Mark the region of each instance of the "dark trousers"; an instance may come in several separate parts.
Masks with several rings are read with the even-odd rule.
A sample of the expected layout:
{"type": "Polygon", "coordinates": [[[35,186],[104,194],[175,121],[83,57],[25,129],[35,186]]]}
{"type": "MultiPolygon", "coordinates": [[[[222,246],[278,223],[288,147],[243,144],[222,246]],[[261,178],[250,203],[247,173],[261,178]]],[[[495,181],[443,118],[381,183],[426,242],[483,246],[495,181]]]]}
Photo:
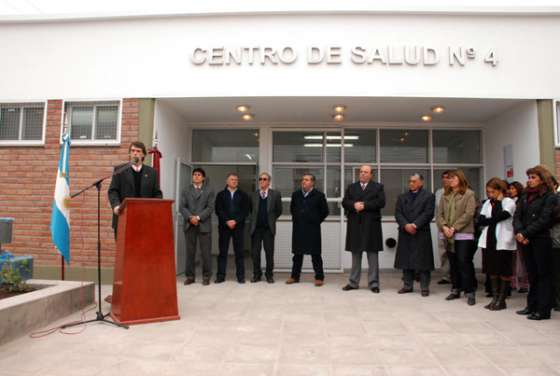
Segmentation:
{"type": "Polygon", "coordinates": [[[404,286],[408,288],[413,288],[414,279],[416,272],[420,275],[420,282],[421,290],[429,290],[429,288],[431,277],[431,273],[429,270],[425,271],[415,271],[414,269],[403,269],[403,278],[404,286]]]}
{"type": "MultiPolygon", "coordinates": [[[[313,268],[315,273],[315,280],[324,280],[323,262],[321,254],[312,254],[311,256],[313,268]]],[[[299,280],[300,278],[303,262],[304,254],[293,254],[293,264],[292,268],[291,277],[296,280],[299,280]]]]}
{"type": "Polygon", "coordinates": [[[274,260],[274,237],[269,228],[261,228],[257,227],[252,235],[252,250],[253,272],[253,276],[257,278],[262,277],[261,260],[261,250],[264,245],[264,247],[266,262],[266,268],[265,275],[267,278],[273,276],[274,260]]]}
{"type": "Polygon", "coordinates": [[[553,268],[552,272],[553,276],[554,295],[553,302],[553,306],[558,309],[560,309],[560,248],[553,248],[552,250],[553,264],[553,268]]]}
{"type": "Polygon", "coordinates": [[[530,289],[527,298],[527,306],[531,311],[540,313],[542,315],[548,316],[552,307],[552,298],[553,294],[552,287],[552,243],[550,238],[534,238],[529,240],[529,244],[523,247],[523,254],[529,278],[530,289]]]}
{"type": "Polygon", "coordinates": [[[474,285],[475,273],[473,259],[474,254],[473,247],[474,240],[454,240],[454,252],[448,252],[448,254],[450,265],[450,270],[452,286],[453,290],[458,291],[461,289],[466,293],[471,293],[475,291],[474,285]]]}
{"type": "Polygon", "coordinates": [[[238,280],[245,280],[244,259],[243,251],[244,235],[244,226],[237,225],[233,230],[226,227],[219,226],[219,253],[217,261],[217,279],[225,279],[227,264],[227,258],[230,239],[232,239],[236,266],[236,275],[238,280]]]}
{"type": "Polygon", "coordinates": [[[185,274],[187,278],[195,278],[195,264],[196,258],[197,242],[199,243],[201,256],[202,274],[203,279],[209,279],[211,276],[211,232],[200,232],[200,226],[190,226],[186,232],[185,230],[186,248],[186,253],[185,274]]]}

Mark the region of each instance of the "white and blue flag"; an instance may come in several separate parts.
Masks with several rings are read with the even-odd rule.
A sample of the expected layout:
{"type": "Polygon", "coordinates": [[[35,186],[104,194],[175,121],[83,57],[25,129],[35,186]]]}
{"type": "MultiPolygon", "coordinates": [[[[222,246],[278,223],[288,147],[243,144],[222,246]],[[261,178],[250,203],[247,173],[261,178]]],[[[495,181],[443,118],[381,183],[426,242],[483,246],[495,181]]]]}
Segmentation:
{"type": "Polygon", "coordinates": [[[70,263],[70,226],[69,205],[70,197],[69,174],[70,138],[68,134],[64,134],[62,138],[62,143],[55,188],[54,199],[52,206],[51,227],[51,235],[54,244],[63,257],[66,262],[70,263]]]}

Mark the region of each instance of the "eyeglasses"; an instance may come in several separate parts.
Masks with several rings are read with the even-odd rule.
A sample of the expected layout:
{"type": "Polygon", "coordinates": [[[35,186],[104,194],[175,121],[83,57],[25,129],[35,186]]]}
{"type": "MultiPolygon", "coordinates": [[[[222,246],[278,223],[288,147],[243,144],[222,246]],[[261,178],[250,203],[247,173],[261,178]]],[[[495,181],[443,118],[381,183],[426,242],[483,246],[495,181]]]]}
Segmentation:
{"type": "Polygon", "coordinates": [[[262,177],[257,180],[262,181],[267,181],[268,179],[269,178],[264,178],[262,177]]]}

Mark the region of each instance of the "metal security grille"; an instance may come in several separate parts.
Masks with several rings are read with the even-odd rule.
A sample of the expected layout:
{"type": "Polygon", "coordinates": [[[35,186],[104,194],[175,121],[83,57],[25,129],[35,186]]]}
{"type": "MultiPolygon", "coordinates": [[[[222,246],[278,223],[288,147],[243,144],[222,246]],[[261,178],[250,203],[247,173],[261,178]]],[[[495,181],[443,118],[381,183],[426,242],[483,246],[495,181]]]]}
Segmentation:
{"type": "Polygon", "coordinates": [[[104,141],[117,139],[117,135],[119,114],[119,102],[66,102],[66,114],[71,137],[74,140],[94,141],[95,140],[104,141]]]}
{"type": "Polygon", "coordinates": [[[38,141],[42,140],[44,120],[44,103],[12,103],[10,104],[0,104],[0,140],[5,141],[38,141]]]}

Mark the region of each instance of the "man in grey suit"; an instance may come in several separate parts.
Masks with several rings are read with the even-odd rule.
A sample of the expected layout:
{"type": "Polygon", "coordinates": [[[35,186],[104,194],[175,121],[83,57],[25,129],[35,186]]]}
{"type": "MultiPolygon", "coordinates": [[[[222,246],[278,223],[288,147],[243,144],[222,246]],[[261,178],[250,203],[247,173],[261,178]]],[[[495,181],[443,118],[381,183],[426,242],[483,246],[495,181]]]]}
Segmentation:
{"type": "Polygon", "coordinates": [[[261,248],[264,246],[266,261],[266,267],[265,276],[268,283],[273,283],[274,251],[274,238],[276,231],[276,222],[278,218],[282,213],[282,209],[281,196],[280,192],[270,189],[271,177],[267,172],[262,172],[259,176],[259,190],[252,193],[251,200],[250,231],[252,244],[253,277],[250,282],[258,282],[262,280],[261,257],[261,248]]]}
{"type": "Polygon", "coordinates": [[[192,175],[192,184],[186,187],[182,193],[182,197],[180,211],[185,220],[185,225],[184,230],[186,242],[186,267],[185,271],[186,279],[184,284],[189,285],[195,282],[195,259],[197,242],[199,242],[201,252],[203,285],[209,285],[211,276],[211,218],[214,208],[214,192],[205,181],[206,177],[205,171],[200,168],[194,168],[192,175]]]}

